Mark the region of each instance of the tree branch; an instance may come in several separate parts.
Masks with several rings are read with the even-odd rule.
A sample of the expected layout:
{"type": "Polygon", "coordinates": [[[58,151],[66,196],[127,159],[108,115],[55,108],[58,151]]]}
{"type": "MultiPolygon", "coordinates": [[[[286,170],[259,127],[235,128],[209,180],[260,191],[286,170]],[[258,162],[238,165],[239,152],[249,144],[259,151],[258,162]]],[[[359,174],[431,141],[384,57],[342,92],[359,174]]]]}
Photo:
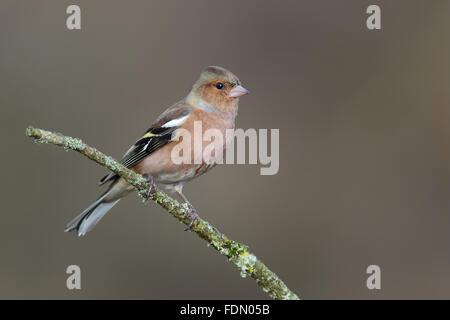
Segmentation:
{"type": "MultiPolygon", "coordinates": [[[[298,296],[294,293],[279,279],[277,275],[273,272],[253,254],[249,252],[247,246],[236,241],[230,239],[221,233],[207,221],[200,219],[198,223],[194,224],[191,230],[216,250],[227,257],[229,261],[235,264],[238,268],[242,277],[251,276],[257,283],[272,299],[291,300],[299,300],[298,296]]],[[[78,152],[122,177],[137,190],[140,195],[145,198],[149,186],[145,178],[120,164],[111,157],[106,155],[94,148],[87,145],[77,138],[68,137],[61,134],[35,128],[29,126],[26,130],[26,135],[35,139],[35,142],[42,143],[48,143],[63,147],[66,150],[73,150],[78,152]]],[[[173,216],[186,225],[189,225],[190,221],[188,218],[183,218],[183,214],[188,210],[186,204],[181,204],[157,188],[156,192],[150,194],[150,199],[157,203],[165,209],[173,216]]]]}

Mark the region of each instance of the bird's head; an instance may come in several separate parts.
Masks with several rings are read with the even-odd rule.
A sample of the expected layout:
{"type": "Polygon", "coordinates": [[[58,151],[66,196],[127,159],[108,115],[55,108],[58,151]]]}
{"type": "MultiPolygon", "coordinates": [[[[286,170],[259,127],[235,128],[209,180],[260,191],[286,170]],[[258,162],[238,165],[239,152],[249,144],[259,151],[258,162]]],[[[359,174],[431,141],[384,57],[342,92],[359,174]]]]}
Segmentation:
{"type": "Polygon", "coordinates": [[[229,71],[221,67],[213,66],[209,66],[203,70],[199,78],[194,85],[189,95],[192,101],[189,101],[195,105],[211,106],[221,111],[230,111],[237,108],[237,103],[240,97],[249,93],[249,91],[243,87],[239,78],[229,71]]]}

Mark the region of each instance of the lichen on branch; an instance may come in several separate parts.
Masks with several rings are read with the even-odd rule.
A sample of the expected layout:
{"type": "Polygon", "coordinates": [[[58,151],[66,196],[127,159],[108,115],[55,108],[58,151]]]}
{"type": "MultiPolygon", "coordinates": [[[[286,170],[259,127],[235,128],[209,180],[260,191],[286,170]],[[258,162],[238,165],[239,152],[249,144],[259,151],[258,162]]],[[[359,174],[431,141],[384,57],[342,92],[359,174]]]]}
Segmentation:
{"type": "MultiPolygon", "coordinates": [[[[188,209],[186,204],[181,204],[177,201],[173,199],[165,193],[158,189],[147,197],[147,191],[150,186],[144,177],[127,168],[115,160],[111,157],[104,154],[95,148],[89,146],[79,139],[41,129],[36,128],[29,126],[26,130],[26,136],[36,139],[34,141],[38,143],[43,143],[52,144],[63,147],[66,150],[73,150],[78,152],[102,166],[117,174],[123,178],[136,189],[139,194],[147,200],[149,199],[157,203],[181,222],[188,226],[190,222],[190,218],[184,218],[183,215],[188,209]]],[[[299,300],[298,296],[294,293],[265,265],[253,254],[249,252],[247,246],[236,241],[230,239],[220,232],[207,221],[200,219],[197,223],[192,226],[191,230],[215,249],[222,254],[227,257],[229,261],[235,264],[238,268],[242,277],[249,276],[256,280],[257,284],[273,299],[287,300],[299,300]]]]}

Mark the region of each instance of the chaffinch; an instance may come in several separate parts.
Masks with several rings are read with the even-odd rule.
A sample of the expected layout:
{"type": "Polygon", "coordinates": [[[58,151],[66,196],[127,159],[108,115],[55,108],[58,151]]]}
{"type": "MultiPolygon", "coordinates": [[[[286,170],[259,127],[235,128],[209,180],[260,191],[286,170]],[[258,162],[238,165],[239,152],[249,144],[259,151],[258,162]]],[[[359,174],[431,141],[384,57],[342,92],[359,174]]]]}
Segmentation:
{"type": "MultiPolygon", "coordinates": [[[[172,152],[183,140],[185,136],[179,137],[181,131],[192,133],[192,145],[197,142],[205,148],[207,144],[202,137],[206,130],[212,129],[217,130],[225,136],[226,129],[234,129],[238,106],[239,98],[249,92],[241,84],[240,80],[231,72],[223,68],[215,66],[210,66],[205,68],[187,96],[182,100],[165,110],[139,140],[126,152],[121,161],[123,165],[143,175],[150,183],[151,187],[161,184],[173,190],[188,206],[189,210],[186,214],[191,220],[188,230],[195,221],[199,219],[198,213],[182,192],[184,183],[205,173],[216,165],[219,155],[214,155],[208,160],[175,163],[172,158],[172,152]],[[194,122],[201,122],[202,136],[194,135],[194,122]],[[203,141],[194,141],[199,138],[203,141]]],[[[111,182],[109,187],[102,195],[66,226],[65,232],[76,230],[79,236],[83,236],[94,227],[97,223],[120,199],[133,191],[133,187],[116,174],[111,173],[100,179],[100,185],[111,182]]],[[[222,139],[221,144],[222,152],[226,147],[227,143],[226,139],[222,139]]]]}

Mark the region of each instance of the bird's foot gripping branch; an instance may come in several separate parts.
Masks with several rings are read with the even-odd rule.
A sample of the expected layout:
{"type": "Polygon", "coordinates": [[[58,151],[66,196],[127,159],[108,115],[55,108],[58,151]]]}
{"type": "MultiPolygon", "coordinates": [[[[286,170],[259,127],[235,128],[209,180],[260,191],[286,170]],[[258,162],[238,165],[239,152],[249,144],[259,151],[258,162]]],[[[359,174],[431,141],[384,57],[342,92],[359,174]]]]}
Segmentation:
{"type": "MultiPolygon", "coordinates": [[[[147,197],[157,203],[181,222],[188,226],[191,221],[185,214],[189,209],[186,204],[181,204],[167,195],[167,194],[158,189],[148,194],[149,183],[142,175],[138,174],[119,163],[111,157],[106,155],[94,148],[89,146],[79,139],[70,137],[57,133],[35,128],[30,126],[26,130],[26,135],[34,139],[38,143],[43,143],[52,144],[63,147],[66,150],[73,150],[78,152],[102,166],[110,170],[124,179],[137,190],[140,195],[146,198],[147,197]]],[[[294,293],[279,279],[277,275],[270,270],[253,254],[249,252],[247,246],[236,241],[229,239],[209,223],[204,220],[200,219],[192,226],[191,230],[216,250],[227,257],[229,261],[235,264],[243,277],[249,276],[256,280],[257,284],[273,299],[290,300],[299,300],[298,296],[294,293]]]]}

